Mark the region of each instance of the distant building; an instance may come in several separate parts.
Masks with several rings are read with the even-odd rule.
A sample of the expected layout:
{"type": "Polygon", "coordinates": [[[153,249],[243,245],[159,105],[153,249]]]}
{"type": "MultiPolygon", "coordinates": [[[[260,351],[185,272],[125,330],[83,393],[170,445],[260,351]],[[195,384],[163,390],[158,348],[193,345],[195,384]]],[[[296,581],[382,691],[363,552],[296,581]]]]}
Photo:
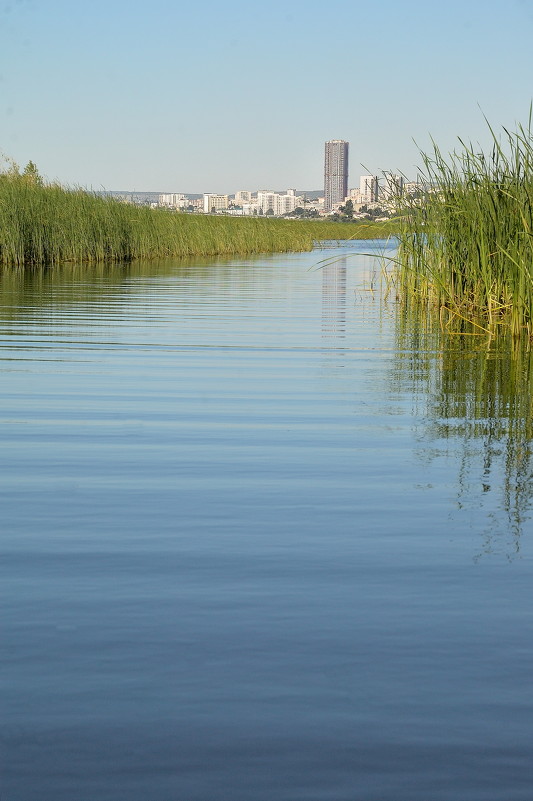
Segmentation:
{"type": "Polygon", "coordinates": [[[385,180],[382,192],[385,198],[390,199],[396,198],[402,195],[404,190],[404,179],[401,175],[397,175],[390,173],[384,173],[385,180]]]}
{"type": "Polygon", "coordinates": [[[269,213],[275,216],[283,216],[290,213],[303,204],[303,198],[296,195],[295,189],[290,189],[284,194],[275,192],[268,190],[262,190],[257,193],[257,206],[264,215],[269,213]]]}
{"type": "Polygon", "coordinates": [[[164,206],[170,208],[183,208],[189,205],[189,201],[184,194],[178,193],[164,193],[159,195],[158,206],[164,206]]]}
{"type": "Polygon", "coordinates": [[[414,182],[405,182],[403,186],[404,192],[409,195],[414,195],[422,193],[425,190],[422,184],[418,182],[414,182]]]}
{"type": "Polygon", "coordinates": [[[349,142],[342,140],[330,140],[325,143],[324,182],[325,200],[324,207],[326,211],[331,211],[334,207],[343,202],[348,193],[348,158],[349,142]]]}
{"type": "Polygon", "coordinates": [[[260,190],[257,194],[257,204],[262,214],[275,214],[276,200],[275,201],[276,195],[275,191],[265,190],[260,190]]]}
{"type": "Polygon", "coordinates": [[[296,195],[296,189],[288,189],[286,193],[277,195],[277,203],[276,214],[279,216],[283,216],[289,214],[299,207],[303,206],[303,197],[296,195]]]}
{"type": "Polygon", "coordinates": [[[379,187],[378,176],[364,175],[360,177],[359,196],[359,202],[363,204],[374,203],[378,201],[379,187]]]}
{"type": "Polygon", "coordinates": [[[227,209],[229,205],[229,200],[228,195],[215,194],[209,193],[204,193],[203,198],[203,209],[204,213],[218,212],[227,209]]]}
{"type": "Polygon", "coordinates": [[[251,202],[249,203],[243,203],[242,205],[243,215],[250,216],[257,215],[259,211],[259,207],[257,202],[251,202]]]}
{"type": "Polygon", "coordinates": [[[236,205],[241,205],[241,206],[245,203],[251,203],[252,199],[252,192],[245,190],[241,190],[236,192],[234,201],[236,205]]]}

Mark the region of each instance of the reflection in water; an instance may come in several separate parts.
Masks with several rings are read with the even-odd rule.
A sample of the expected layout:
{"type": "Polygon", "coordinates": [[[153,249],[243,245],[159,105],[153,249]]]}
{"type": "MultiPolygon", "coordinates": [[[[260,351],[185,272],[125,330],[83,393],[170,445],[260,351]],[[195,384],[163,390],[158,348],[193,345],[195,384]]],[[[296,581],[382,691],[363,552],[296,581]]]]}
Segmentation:
{"type": "Polygon", "coordinates": [[[335,338],[344,339],[346,335],[346,300],[347,266],[348,257],[344,256],[325,264],[322,268],[322,337],[327,338],[335,338]]]}
{"type": "Polygon", "coordinates": [[[531,559],[469,562],[488,520],[494,520],[485,549],[512,550],[496,531],[511,519],[516,542],[529,514],[530,356],[525,350],[511,358],[475,337],[446,337],[429,321],[394,317],[399,308],[380,303],[379,290],[368,292],[368,242],[352,258],[348,244],[325,273],[315,268],[322,252],[237,260],[158,262],[0,274],[0,428],[3,463],[0,497],[5,676],[10,691],[3,700],[3,797],[25,801],[185,799],[189,801],[272,801],[278,799],[529,801],[531,794],[531,648],[524,634],[530,620],[531,559]]]}
{"type": "Polygon", "coordinates": [[[0,304],[2,320],[17,319],[21,316],[41,314],[40,302],[48,307],[72,304],[78,306],[107,298],[111,300],[126,299],[139,285],[146,284],[145,291],[147,295],[159,289],[160,282],[170,278],[174,283],[191,280],[196,284],[206,283],[216,289],[235,283],[235,270],[228,269],[235,260],[228,258],[219,258],[185,257],[181,259],[137,260],[132,262],[95,264],[65,264],[50,268],[37,267],[33,269],[18,270],[0,269],[0,304]]]}
{"type": "Polygon", "coordinates": [[[533,495],[533,475],[532,452],[533,354],[529,345],[479,336],[475,329],[463,324],[462,330],[451,333],[441,326],[437,318],[426,312],[402,309],[397,316],[397,348],[393,372],[393,388],[406,390],[412,394],[414,416],[418,421],[416,432],[422,457],[431,462],[440,457],[446,458],[452,451],[458,455],[460,467],[457,484],[457,508],[471,512],[476,517],[485,516],[487,521],[484,552],[501,551],[503,534],[508,555],[519,552],[521,535],[525,522],[530,520],[533,495]]]}

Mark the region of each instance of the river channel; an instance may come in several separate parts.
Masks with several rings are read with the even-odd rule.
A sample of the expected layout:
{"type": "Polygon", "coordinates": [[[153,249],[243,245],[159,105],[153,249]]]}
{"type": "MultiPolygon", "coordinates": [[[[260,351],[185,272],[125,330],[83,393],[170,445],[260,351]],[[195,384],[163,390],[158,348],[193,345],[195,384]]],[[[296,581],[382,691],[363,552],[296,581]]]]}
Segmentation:
{"type": "Polygon", "coordinates": [[[533,364],[529,352],[469,331],[461,336],[403,311],[380,282],[380,262],[366,252],[394,255],[385,242],[351,243],[307,253],[205,261],[166,261],[96,268],[75,266],[0,275],[0,358],[2,669],[1,801],[503,801],[531,801],[533,790],[533,561],[531,410],[533,364]]]}

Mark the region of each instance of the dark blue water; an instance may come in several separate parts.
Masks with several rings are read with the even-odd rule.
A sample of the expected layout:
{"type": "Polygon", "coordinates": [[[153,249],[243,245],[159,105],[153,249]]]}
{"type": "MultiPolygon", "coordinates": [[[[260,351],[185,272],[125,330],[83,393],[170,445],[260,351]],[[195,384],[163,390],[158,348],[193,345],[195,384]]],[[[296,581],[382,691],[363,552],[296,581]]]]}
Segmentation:
{"type": "Polygon", "coordinates": [[[442,347],[399,315],[397,303],[380,298],[377,263],[339,250],[210,263],[166,263],[2,276],[0,288],[2,659],[2,801],[529,801],[533,796],[533,663],[531,478],[528,400],[521,361],[515,377],[509,355],[470,336],[442,347]],[[333,256],[339,260],[315,270],[318,260],[333,256]]]}

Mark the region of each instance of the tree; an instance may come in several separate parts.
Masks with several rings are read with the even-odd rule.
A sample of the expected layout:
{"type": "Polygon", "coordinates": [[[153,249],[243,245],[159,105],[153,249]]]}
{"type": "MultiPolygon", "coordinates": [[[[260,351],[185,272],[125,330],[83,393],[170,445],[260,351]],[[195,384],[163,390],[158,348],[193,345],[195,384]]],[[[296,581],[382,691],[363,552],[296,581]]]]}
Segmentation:
{"type": "Polygon", "coordinates": [[[353,215],[354,211],[353,202],[350,198],[346,203],[343,209],[345,216],[349,219],[353,219],[353,215]]]}
{"type": "Polygon", "coordinates": [[[22,176],[26,183],[41,186],[43,185],[43,180],[34,162],[30,160],[25,167],[22,176]]]}

